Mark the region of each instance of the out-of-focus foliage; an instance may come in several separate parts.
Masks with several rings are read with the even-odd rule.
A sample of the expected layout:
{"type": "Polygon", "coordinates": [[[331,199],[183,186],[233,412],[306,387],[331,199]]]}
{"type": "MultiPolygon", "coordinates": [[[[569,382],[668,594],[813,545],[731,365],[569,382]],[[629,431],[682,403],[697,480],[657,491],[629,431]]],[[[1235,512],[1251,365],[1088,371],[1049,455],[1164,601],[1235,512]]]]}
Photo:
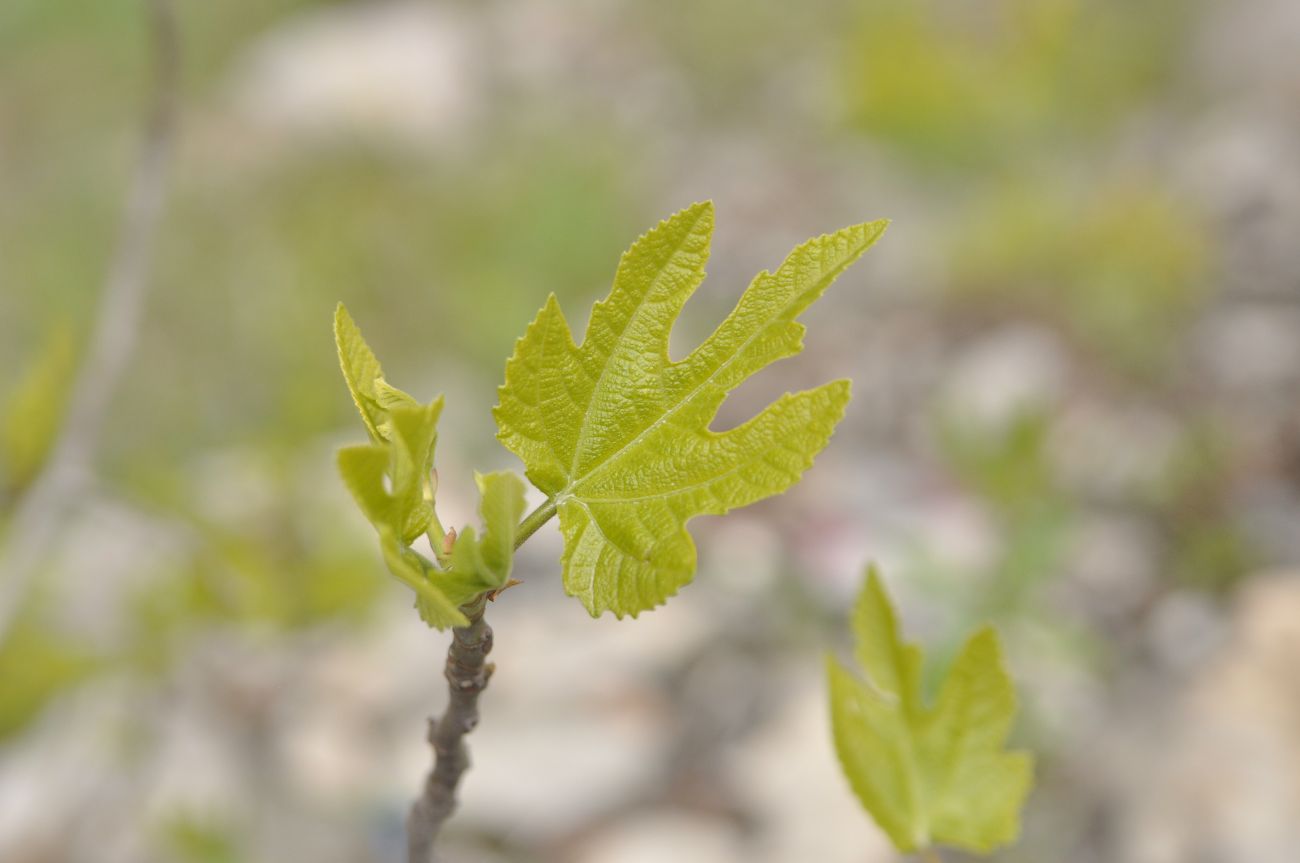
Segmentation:
{"type": "Polygon", "coordinates": [[[1033,760],[1027,753],[1003,751],[1016,711],[1015,689],[1006,671],[997,632],[988,626],[971,636],[944,677],[933,705],[926,705],[921,694],[922,652],[918,646],[903,642],[896,614],[878,572],[871,568],[854,610],[855,657],[865,680],[828,657],[832,725],[839,760],[858,798],[901,852],[916,851],[940,844],[986,853],[1019,837],[1019,813],[1033,780],[1033,760]]]}
{"type": "Polygon", "coordinates": [[[150,673],[165,673],[182,655],[188,639],[206,627],[230,627],[290,632],[330,623],[364,623],[378,596],[376,580],[366,576],[367,557],[348,543],[319,543],[305,535],[302,525],[289,523],[290,516],[281,512],[280,518],[266,523],[264,532],[198,520],[185,522],[192,545],[184,556],[126,599],[130,627],[121,658],[129,661],[128,667],[150,673]],[[276,525],[284,531],[274,535],[276,525]]]}
{"type": "Polygon", "coordinates": [[[1042,615],[1040,589],[1054,578],[1063,559],[1074,512],[1069,498],[1056,479],[1048,451],[1051,419],[1041,411],[1022,411],[1003,424],[984,425],[949,413],[936,422],[936,442],[942,463],[967,492],[988,503],[999,538],[998,553],[979,571],[958,579],[952,571],[933,563],[919,567],[918,574],[936,589],[950,590],[950,608],[964,627],[986,619],[1004,622],[1025,615],[1042,615]]]}
{"type": "Polygon", "coordinates": [[[0,649],[0,678],[3,682],[3,695],[0,699],[0,743],[19,731],[54,697],[66,688],[88,677],[101,667],[103,661],[90,651],[77,645],[72,635],[50,629],[44,614],[34,611],[28,614],[19,625],[11,629],[0,649]]]}
{"type": "Polygon", "coordinates": [[[1181,437],[1168,460],[1149,487],[1138,490],[1138,498],[1156,514],[1160,527],[1171,535],[1171,554],[1167,564],[1169,575],[1179,582],[1216,592],[1225,591],[1260,564],[1260,556],[1243,529],[1232,517],[1233,457],[1226,442],[1209,425],[1194,425],[1181,437]]]}
{"type": "Polygon", "coordinates": [[[40,470],[55,440],[64,411],[72,376],[76,368],[77,353],[71,333],[65,329],[56,329],[42,351],[32,358],[5,402],[0,407],[0,511],[26,487],[40,470]]]}
{"type": "Polygon", "coordinates": [[[1000,189],[982,200],[964,220],[954,244],[950,288],[958,299],[973,303],[1008,303],[1056,322],[1104,362],[1124,371],[1148,372],[1168,358],[1204,293],[1208,273],[1207,238],[1188,209],[1148,182],[1108,182],[1083,190],[1028,185],[1022,181],[1000,189]]]}
{"type": "Polygon", "coordinates": [[[1016,161],[1055,145],[1077,146],[1079,139],[1096,140],[1169,76],[1175,61],[1182,17],[1176,14],[1180,0],[1166,0],[1137,4],[1113,0],[995,0],[975,6],[951,0],[871,0],[857,5],[859,22],[845,46],[843,70],[848,114],[863,130],[895,146],[903,156],[960,169],[1010,168],[1016,161]]]}
{"type": "Polygon", "coordinates": [[[228,827],[195,817],[175,816],[162,829],[164,841],[176,858],[183,863],[238,863],[245,858],[240,852],[232,830],[228,827]]]}

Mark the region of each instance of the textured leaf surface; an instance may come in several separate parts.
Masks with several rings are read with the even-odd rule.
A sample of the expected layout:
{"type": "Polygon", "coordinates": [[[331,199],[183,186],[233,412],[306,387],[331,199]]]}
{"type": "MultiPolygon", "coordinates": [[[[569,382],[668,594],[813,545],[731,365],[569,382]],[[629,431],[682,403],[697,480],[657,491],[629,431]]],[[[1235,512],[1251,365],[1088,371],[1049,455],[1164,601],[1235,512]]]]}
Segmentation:
{"type": "Polygon", "coordinates": [[[381,439],[378,428],[382,420],[384,411],[379,403],[376,381],[383,376],[382,367],[343,304],[339,303],[335,309],[334,334],[342,372],[354,402],[373,440],[381,439]]]}
{"type": "Polygon", "coordinates": [[[853,625],[857,641],[855,656],[866,676],[864,681],[828,657],[832,723],[837,753],[852,788],[866,809],[901,851],[910,852],[940,843],[982,853],[1015,840],[1019,832],[1019,811],[1032,783],[1032,759],[1028,754],[1003,750],[1016,712],[1016,694],[1004,666],[997,634],[988,627],[969,638],[941,686],[933,708],[922,703],[920,692],[921,651],[901,640],[897,619],[878,574],[872,570],[854,612],[853,625]]]}
{"type": "Polygon", "coordinates": [[[795,318],[874,242],[886,226],[883,221],[854,226],[801,244],[774,273],[759,273],[728,318],[687,358],[673,363],[668,356],[669,333],[686,300],[703,279],[713,225],[713,206],[704,202],[677,213],[640,238],[622,258],[609,297],[595,304],[583,344],[578,346],[553,294],[516,346],[495,412],[500,440],[523,460],[530,480],[556,504],[564,543],[564,587],[593,613],[636,614],[660,604],[693,577],[697,555],[685,523],[698,514],[720,514],[785,490],[796,482],[828,440],[849,399],[849,382],[840,380],[805,392],[784,395],[744,425],[719,434],[708,428],[729,391],[768,364],[801,351],[804,328],[795,318]]]}

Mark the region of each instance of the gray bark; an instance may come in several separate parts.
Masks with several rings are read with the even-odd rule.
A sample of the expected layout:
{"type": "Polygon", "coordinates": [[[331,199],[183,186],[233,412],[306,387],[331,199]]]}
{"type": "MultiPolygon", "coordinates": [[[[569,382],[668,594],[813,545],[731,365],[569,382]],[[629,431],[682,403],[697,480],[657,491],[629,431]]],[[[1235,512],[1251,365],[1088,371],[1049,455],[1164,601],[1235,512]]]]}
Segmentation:
{"type": "Polygon", "coordinates": [[[485,600],[481,598],[474,606],[465,609],[470,621],[470,626],[452,629],[452,642],[448,650],[445,673],[449,691],[449,700],[446,710],[437,721],[430,720],[427,738],[434,751],[435,763],[426,779],[422,793],[411,809],[407,823],[408,863],[437,863],[436,842],[443,826],[456,808],[459,783],[470,762],[464,738],[479,722],[478,699],[491,677],[493,666],[485,660],[492,647],[492,629],[483,619],[485,600]]]}

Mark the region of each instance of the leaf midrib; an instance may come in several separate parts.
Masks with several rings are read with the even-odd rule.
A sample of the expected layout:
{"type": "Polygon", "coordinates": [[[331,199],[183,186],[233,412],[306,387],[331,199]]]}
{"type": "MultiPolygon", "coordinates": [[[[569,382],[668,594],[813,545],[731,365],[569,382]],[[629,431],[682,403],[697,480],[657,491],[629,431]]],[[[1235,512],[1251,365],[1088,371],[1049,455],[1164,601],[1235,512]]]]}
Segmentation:
{"type": "MultiPolygon", "coordinates": [[[[593,387],[591,397],[588,401],[574,449],[573,459],[568,473],[571,478],[576,472],[589,432],[592,414],[591,406],[603,391],[604,383],[613,364],[609,361],[613,355],[622,345],[626,334],[650,303],[650,298],[663,276],[671,268],[675,257],[692,237],[695,230],[707,213],[707,209],[702,209],[682,236],[666,259],[664,265],[658,269],[650,285],[646,290],[621,330],[615,343],[614,348],[608,356],[593,387]]],[[[589,323],[584,345],[591,336],[589,323]]]]}

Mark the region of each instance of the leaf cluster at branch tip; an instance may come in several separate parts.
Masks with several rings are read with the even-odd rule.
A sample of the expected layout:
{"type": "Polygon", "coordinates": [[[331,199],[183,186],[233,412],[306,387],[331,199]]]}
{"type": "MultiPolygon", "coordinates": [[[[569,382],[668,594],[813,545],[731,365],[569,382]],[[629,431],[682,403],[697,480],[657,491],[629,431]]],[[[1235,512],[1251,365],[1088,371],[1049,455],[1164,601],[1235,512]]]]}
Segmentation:
{"type": "Polygon", "coordinates": [[[501,589],[508,583],[512,565],[515,530],[524,509],[524,485],[514,473],[505,472],[476,475],[484,530],[480,537],[471,526],[460,531],[444,565],[435,564],[410,548],[410,544],[426,533],[435,550],[445,541],[434,511],[434,489],[431,479],[442,396],[425,405],[385,381],[380,365],[342,303],[335,314],[335,336],[343,374],[372,442],[343,448],[338,453],[339,472],[358,505],[377,532],[384,561],[392,574],[416,591],[416,607],[427,624],[440,630],[469,623],[460,607],[485,592],[501,589]]]}
{"type": "MultiPolygon", "coordinates": [[[[576,342],[553,294],[514,348],[494,412],[500,441],[523,461],[529,480],[549,498],[538,516],[558,514],[563,541],[563,586],[595,616],[607,611],[634,616],[663,602],[694,576],[697,554],[686,524],[698,514],[720,514],[784,491],[799,480],[829,439],[850,398],[847,379],[780,397],[747,422],[722,433],[709,428],[728,393],[765,366],[801,351],[804,326],[796,319],[877,240],[887,225],[884,220],[855,225],[797,246],[776,270],[758,273],[729,316],[687,358],[674,362],[668,356],[669,335],[687,299],[703,280],[713,229],[713,204],[705,202],[686,207],[645,234],[621,257],[609,296],[595,304],[583,342],[576,342]]],[[[424,406],[391,384],[342,305],[334,323],[342,371],[372,443],[340,451],[339,469],[361,508],[377,529],[389,570],[416,590],[421,614],[433,626],[459,625],[466,591],[496,589],[507,582],[523,499],[522,484],[510,473],[480,477],[485,534],[462,533],[440,568],[409,548],[425,532],[437,551],[443,541],[429,480],[442,397],[424,406]]]]}

